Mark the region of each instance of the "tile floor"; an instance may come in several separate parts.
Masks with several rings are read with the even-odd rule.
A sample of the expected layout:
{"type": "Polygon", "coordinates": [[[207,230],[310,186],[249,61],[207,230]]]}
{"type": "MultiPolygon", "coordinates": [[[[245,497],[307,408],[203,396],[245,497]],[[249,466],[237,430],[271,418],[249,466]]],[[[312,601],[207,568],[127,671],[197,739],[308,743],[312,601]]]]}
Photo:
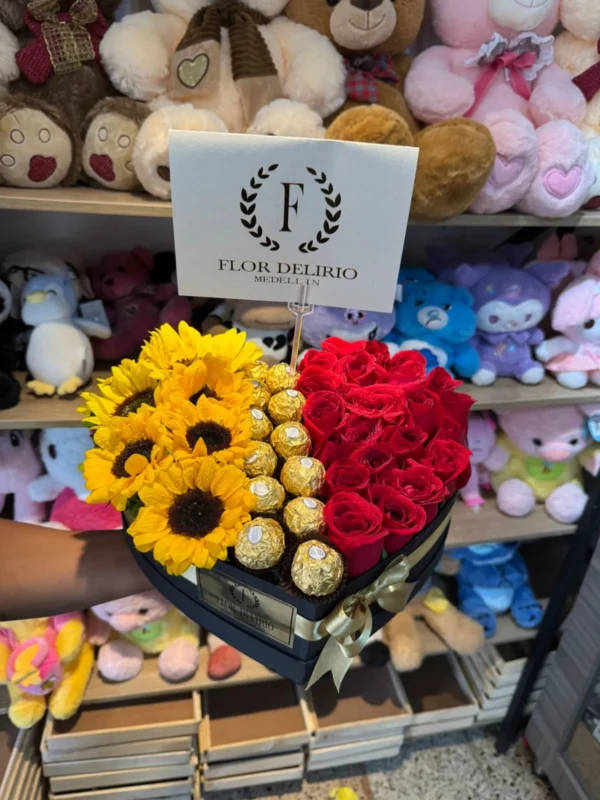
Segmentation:
{"type": "Polygon", "coordinates": [[[296,784],[267,786],[210,795],[211,800],[254,800],[258,798],[273,800],[328,800],[330,789],[345,786],[353,788],[360,800],[558,800],[547,783],[532,774],[530,753],[521,742],[515,745],[506,756],[497,756],[494,749],[495,728],[481,728],[468,731],[430,737],[406,743],[398,758],[348,768],[312,773],[302,786],[296,784]]]}

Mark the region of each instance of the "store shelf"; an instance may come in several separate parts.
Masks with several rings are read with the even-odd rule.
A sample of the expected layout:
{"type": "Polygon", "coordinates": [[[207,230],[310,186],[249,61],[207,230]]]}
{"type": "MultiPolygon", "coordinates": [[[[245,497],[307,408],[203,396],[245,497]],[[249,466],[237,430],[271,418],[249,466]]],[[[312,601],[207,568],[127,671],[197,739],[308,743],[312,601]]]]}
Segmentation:
{"type": "Polygon", "coordinates": [[[537,505],[532,513],[524,517],[518,518],[508,517],[499,511],[493,498],[490,498],[476,512],[457,500],[453,513],[451,526],[446,543],[447,547],[471,546],[488,542],[523,541],[546,537],[561,536],[574,533],[576,526],[557,523],[548,516],[542,505],[537,505]]]}
{"type": "Polygon", "coordinates": [[[474,410],[512,410],[516,408],[545,407],[567,405],[583,403],[600,403],[600,387],[590,386],[580,390],[570,390],[559,385],[553,377],[546,376],[540,384],[534,386],[524,385],[512,378],[500,378],[492,386],[480,387],[465,383],[460,390],[471,395],[476,400],[474,410]]]}

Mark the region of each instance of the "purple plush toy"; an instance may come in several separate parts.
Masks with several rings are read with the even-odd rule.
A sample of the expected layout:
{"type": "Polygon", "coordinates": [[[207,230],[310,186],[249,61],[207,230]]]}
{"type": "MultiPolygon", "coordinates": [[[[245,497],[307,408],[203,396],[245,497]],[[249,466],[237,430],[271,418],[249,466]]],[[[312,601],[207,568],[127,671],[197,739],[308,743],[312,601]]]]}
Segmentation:
{"type": "Polygon", "coordinates": [[[362,340],[380,340],[391,332],[395,323],[395,312],[382,313],[350,309],[316,306],[313,312],[304,318],[302,335],[306,344],[314,348],[320,348],[322,341],[329,337],[337,337],[346,341],[351,342],[362,340]]]}
{"type": "Polygon", "coordinates": [[[544,367],[532,358],[531,348],[540,344],[544,338],[542,330],[537,327],[549,309],[551,297],[549,288],[557,285],[569,273],[569,263],[557,261],[553,262],[535,262],[523,269],[497,265],[462,265],[443,277],[450,283],[467,288],[473,296],[477,320],[477,328],[474,344],[480,354],[481,366],[471,379],[475,385],[492,385],[497,377],[514,377],[526,384],[538,384],[544,377],[544,367]]]}

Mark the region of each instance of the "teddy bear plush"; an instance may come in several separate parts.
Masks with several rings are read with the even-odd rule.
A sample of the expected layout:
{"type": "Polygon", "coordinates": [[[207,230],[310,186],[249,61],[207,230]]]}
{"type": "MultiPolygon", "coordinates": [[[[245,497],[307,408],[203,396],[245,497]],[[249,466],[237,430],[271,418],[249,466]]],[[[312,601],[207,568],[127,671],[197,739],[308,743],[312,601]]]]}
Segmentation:
{"type": "Polygon", "coordinates": [[[7,684],[10,699],[9,716],[14,725],[24,729],[32,727],[43,718],[47,709],[56,720],[68,719],[76,713],[83,699],[94,661],[92,646],[86,640],[82,614],[76,612],[52,617],[0,623],[0,684],[7,684]]]}
{"type": "Polygon", "coordinates": [[[469,344],[475,333],[475,316],[472,296],[466,289],[453,287],[438,281],[421,282],[417,280],[404,283],[401,302],[397,305],[394,331],[388,339],[402,350],[418,350],[426,357],[428,368],[439,366],[452,370],[462,377],[471,377],[479,368],[479,356],[476,349],[469,344]]]}
{"type": "MultiPolygon", "coordinates": [[[[158,197],[170,197],[170,175],[168,155],[168,133],[170,129],[224,132],[244,132],[304,136],[323,136],[322,119],[340,107],[344,100],[344,70],[341,58],[327,40],[315,32],[280,16],[287,0],[193,0],[186,4],[174,0],[152,0],[156,13],[145,11],[130,15],[111,27],[100,45],[102,60],[114,85],[128,97],[149,103],[152,112],[142,125],[133,152],[133,163],[137,176],[146,190],[158,197]]],[[[122,154],[113,146],[110,156],[114,165],[123,160],[122,154]]]]}
{"type": "Polygon", "coordinates": [[[526,384],[537,384],[544,378],[544,367],[532,358],[532,348],[544,341],[544,333],[538,326],[548,311],[551,299],[550,288],[558,285],[569,273],[569,264],[565,262],[534,262],[524,269],[517,269],[497,263],[471,265],[465,264],[442,274],[444,281],[467,289],[473,297],[477,328],[474,342],[480,358],[480,366],[470,378],[477,385],[489,385],[494,383],[497,377],[514,377],[526,384]]]}
{"type": "Polygon", "coordinates": [[[232,328],[245,333],[248,341],[259,346],[263,353],[262,360],[271,365],[288,360],[295,321],[295,317],[286,304],[252,301],[224,301],[211,311],[202,324],[203,332],[216,334],[232,328]]]}
{"type": "Polygon", "coordinates": [[[44,518],[44,505],[29,498],[28,485],[41,474],[42,468],[31,441],[32,431],[19,431],[14,430],[0,432],[0,514],[3,509],[8,495],[13,495],[14,502],[13,517],[17,522],[40,523],[44,518]]]}
{"type": "Polygon", "coordinates": [[[310,27],[328,37],[344,56],[347,68],[346,89],[348,100],[339,116],[330,122],[326,136],[332,139],[412,146],[418,147],[420,151],[411,209],[412,219],[438,220],[465,212],[484,185],[494,163],[495,151],[493,140],[486,128],[474,120],[446,119],[421,131],[405,100],[404,82],[408,61],[405,51],[414,43],[420,31],[426,0],[290,0],[284,12],[287,17],[310,27]]]}
{"type": "Polygon", "coordinates": [[[548,217],[563,217],[572,214],[586,202],[594,177],[587,143],[579,128],[585,119],[586,103],[583,93],[571,80],[569,74],[555,63],[553,32],[558,23],[561,0],[538,0],[524,3],[519,0],[432,0],[433,27],[442,44],[429,48],[415,59],[406,79],[406,97],[417,118],[429,124],[460,116],[484,123],[493,135],[497,152],[495,164],[486,184],[471,207],[476,213],[496,213],[515,206],[528,213],[548,217]]]}
{"type": "Polygon", "coordinates": [[[584,510],[588,498],[582,484],[583,469],[595,476],[600,466],[599,448],[593,443],[587,427],[587,416],[598,411],[594,406],[567,406],[555,408],[522,409],[498,414],[501,431],[497,439],[497,449],[504,454],[504,467],[490,471],[490,481],[496,493],[498,509],[509,516],[521,517],[530,513],[538,502],[543,503],[549,516],[564,525],[577,522],[584,510]]]}
{"type": "Polygon", "coordinates": [[[489,415],[473,413],[469,416],[468,427],[468,446],[471,453],[471,474],[467,483],[459,492],[462,499],[466,506],[476,511],[484,504],[480,489],[491,489],[489,470],[499,470],[506,465],[508,458],[506,451],[496,447],[496,424],[489,415]]]}
{"type": "Polygon", "coordinates": [[[4,343],[9,337],[9,328],[11,320],[12,298],[9,287],[4,281],[0,280],[0,339],[4,344],[0,348],[0,410],[7,409],[15,406],[19,402],[21,390],[19,384],[12,374],[14,359],[8,350],[5,351],[4,343]]]}

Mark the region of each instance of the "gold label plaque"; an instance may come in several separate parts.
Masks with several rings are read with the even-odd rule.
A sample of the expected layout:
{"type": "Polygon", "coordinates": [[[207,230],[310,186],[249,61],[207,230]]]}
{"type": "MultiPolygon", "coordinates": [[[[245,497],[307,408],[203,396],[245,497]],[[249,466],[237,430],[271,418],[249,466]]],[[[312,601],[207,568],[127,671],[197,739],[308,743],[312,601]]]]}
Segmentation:
{"type": "Polygon", "coordinates": [[[265,636],[291,647],[293,644],[296,610],[293,606],[265,594],[243,583],[212,572],[197,569],[197,580],[199,595],[205,604],[212,607],[221,614],[231,618],[238,624],[250,630],[259,632],[265,636]]]}

